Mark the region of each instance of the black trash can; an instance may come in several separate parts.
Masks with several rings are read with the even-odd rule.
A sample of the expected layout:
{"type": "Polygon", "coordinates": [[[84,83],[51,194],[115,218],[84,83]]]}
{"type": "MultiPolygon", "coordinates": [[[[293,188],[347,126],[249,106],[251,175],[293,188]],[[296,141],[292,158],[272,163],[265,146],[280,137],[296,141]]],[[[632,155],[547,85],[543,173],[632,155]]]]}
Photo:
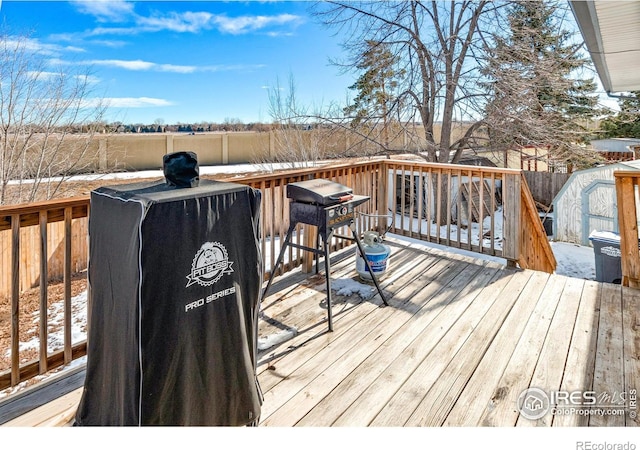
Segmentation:
{"type": "Polygon", "coordinates": [[[261,250],[259,243],[260,191],[241,184],[196,180],[182,184],[168,176],[166,181],[139,183],[99,188],[91,193],[89,232],[90,252],[88,281],[90,290],[86,381],[74,424],[78,426],[116,425],[121,426],[161,425],[172,426],[240,426],[257,424],[262,401],[256,374],[257,332],[259,300],[263,277],[261,250]]]}
{"type": "Polygon", "coordinates": [[[621,263],[620,236],[616,233],[605,231],[593,231],[589,237],[594,249],[596,281],[617,284],[621,284],[622,276],[621,263]]]}
{"type": "Polygon", "coordinates": [[[539,216],[546,234],[548,236],[553,236],[553,214],[549,213],[539,212],[539,216]]]}

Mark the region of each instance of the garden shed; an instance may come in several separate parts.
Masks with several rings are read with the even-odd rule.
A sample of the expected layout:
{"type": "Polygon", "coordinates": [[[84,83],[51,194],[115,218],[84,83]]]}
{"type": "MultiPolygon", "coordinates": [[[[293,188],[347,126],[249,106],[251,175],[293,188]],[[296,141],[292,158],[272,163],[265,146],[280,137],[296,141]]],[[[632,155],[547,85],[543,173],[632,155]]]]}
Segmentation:
{"type": "Polygon", "coordinates": [[[619,232],[618,225],[617,206],[614,171],[619,170],[640,170],[640,160],[635,160],[606,165],[574,172],[553,200],[554,219],[553,224],[554,240],[588,246],[590,233],[595,230],[619,232]]]}

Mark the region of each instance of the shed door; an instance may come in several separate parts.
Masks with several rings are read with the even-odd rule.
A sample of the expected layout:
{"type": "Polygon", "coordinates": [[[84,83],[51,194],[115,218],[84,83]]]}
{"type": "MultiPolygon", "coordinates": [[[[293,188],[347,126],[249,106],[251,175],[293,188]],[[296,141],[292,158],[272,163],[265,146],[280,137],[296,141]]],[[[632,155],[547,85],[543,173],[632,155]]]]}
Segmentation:
{"type": "Polygon", "coordinates": [[[604,180],[595,180],[585,188],[582,193],[582,209],[583,213],[582,240],[582,245],[589,246],[589,241],[588,237],[590,233],[595,230],[600,231],[606,231],[619,232],[618,225],[617,205],[615,185],[614,181],[604,180]]]}

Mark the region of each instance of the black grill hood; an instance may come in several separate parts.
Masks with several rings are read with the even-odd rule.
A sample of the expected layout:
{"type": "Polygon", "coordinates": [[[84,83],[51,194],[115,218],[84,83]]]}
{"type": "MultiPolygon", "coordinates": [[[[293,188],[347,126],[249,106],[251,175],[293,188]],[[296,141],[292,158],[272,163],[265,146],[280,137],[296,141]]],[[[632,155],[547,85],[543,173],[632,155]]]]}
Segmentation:
{"type": "Polygon", "coordinates": [[[339,183],[324,179],[314,179],[297,182],[287,184],[287,197],[294,201],[322,205],[329,205],[345,201],[352,198],[352,189],[339,183]]]}

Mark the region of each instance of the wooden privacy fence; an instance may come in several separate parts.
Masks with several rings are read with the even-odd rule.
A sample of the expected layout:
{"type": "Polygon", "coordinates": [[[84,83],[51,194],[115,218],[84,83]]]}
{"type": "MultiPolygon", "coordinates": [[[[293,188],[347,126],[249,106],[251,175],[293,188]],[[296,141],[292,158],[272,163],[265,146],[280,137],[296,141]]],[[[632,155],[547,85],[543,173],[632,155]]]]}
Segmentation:
{"type": "Polygon", "coordinates": [[[524,175],[526,179],[532,194],[534,200],[547,207],[551,207],[556,196],[571,176],[571,173],[551,172],[545,172],[523,171],[524,175]]]}
{"type": "Polygon", "coordinates": [[[614,171],[618,209],[618,216],[620,236],[621,265],[622,285],[632,287],[637,289],[640,288],[640,259],[638,225],[639,220],[638,215],[638,205],[640,201],[639,184],[640,186],[640,172],[632,171],[614,171]]]}
{"type": "MultiPolygon", "coordinates": [[[[246,184],[260,190],[262,194],[261,222],[262,244],[266,280],[275,264],[289,224],[289,204],[285,188],[288,183],[315,178],[329,179],[352,188],[354,193],[369,196],[370,200],[359,207],[356,222],[357,232],[373,229],[503,258],[522,267],[551,272],[555,271],[555,260],[522,171],[485,167],[435,164],[384,160],[302,169],[272,174],[228,179],[233,182],[246,184]]],[[[86,269],[88,252],[87,221],[90,212],[89,197],[0,208],[0,242],[2,246],[2,294],[10,296],[11,361],[9,370],[0,371],[0,390],[64,364],[86,354],[86,341],[71,342],[71,274],[86,269]],[[39,356],[36,361],[25,361],[20,358],[20,297],[22,291],[35,285],[40,285],[39,324],[39,356]],[[47,284],[39,280],[63,277],[64,283],[64,349],[51,351],[47,347],[47,284]]],[[[305,271],[310,271],[315,255],[289,246],[281,270],[285,272],[301,265],[305,271]]],[[[300,224],[293,238],[299,244],[313,247],[315,240],[315,227],[300,224]]],[[[352,242],[334,237],[330,249],[335,250],[352,242]]],[[[0,321],[5,314],[0,310],[0,321]]]]}

